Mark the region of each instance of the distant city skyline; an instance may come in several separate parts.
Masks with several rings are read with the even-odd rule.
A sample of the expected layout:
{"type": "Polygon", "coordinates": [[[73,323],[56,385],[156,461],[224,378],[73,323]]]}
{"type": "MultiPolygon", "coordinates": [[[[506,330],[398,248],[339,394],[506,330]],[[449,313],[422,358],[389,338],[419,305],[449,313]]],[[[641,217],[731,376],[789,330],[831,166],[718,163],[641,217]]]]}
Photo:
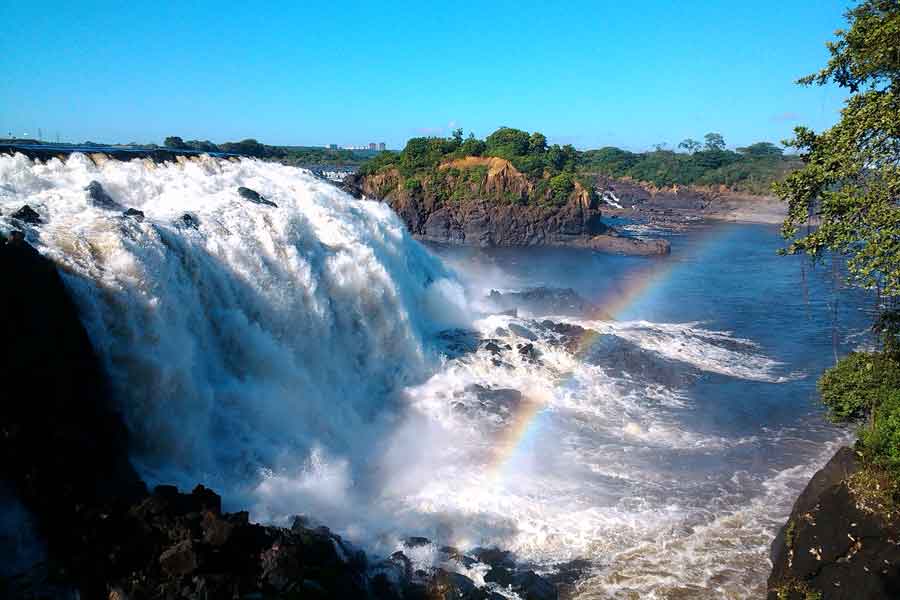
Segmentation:
{"type": "Polygon", "coordinates": [[[485,6],[464,4],[452,15],[443,7],[401,2],[384,5],[345,2],[322,7],[228,5],[202,0],[184,5],[135,3],[112,10],[106,3],[89,0],[76,4],[50,0],[44,3],[7,2],[0,12],[10,26],[0,39],[5,83],[0,98],[0,126],[5,131],[58,133],[64,142],[159,143],[169,135],[220,141],[253,138],[271,145],[327,145],[334,140],[384,140],[389,148],[401,148],[411,136],[449,135],[457,126],[482,138],[501,125],[543,132],[550,142],[590,148],[612,145],[639,151],[716,131],[731,148],[762,140],[779,142],[799,123],[820,130],[836,122],[844,95],[833,87],[803,88],[794,80],[822,68],[828,57],[824,44],[843,23],[847,0],[681,3],[647,0],[638,12],[624,4],[573,1],[565,11],[549,10],[542,4],[499,2],[485,6]],[[128,32],[115,41],[97,31],[128,32]]]}

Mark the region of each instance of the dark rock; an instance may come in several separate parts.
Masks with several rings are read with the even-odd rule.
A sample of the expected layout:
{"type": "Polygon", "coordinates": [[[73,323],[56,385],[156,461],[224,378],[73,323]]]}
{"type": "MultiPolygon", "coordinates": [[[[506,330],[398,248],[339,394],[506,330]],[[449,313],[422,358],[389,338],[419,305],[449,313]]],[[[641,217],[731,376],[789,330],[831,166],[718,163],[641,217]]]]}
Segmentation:
{"type": "Polygon", "coordinates": [[[490,341],[484,345],[484,349],[491,353],[495,355],[501,355],[501,348],[496,341],[490,341]]]}
{"type": "Polygon", "coordinates": [[[896,521],[887,521],[881,514],[865,509],[848,482],[848,478],[861,468],[854,453],[850,448],[841,448],[827,465],[814,476],[795,504],[787,523],[773,542],[771,556],[773,567],[768,581],[769,599],[795,598],[804,599],[817,593],[823,598],[848,600],[858,598],[877,600],[900,597],[900,546],[894,541],[900,538],[900,529],[896,521]]]}
{"type": "Polygon", "coordinates": [[[185,213],[178,219],[178,224],[183,226],[188,227],[195,229],[199,229],[200,221],[196,216],[189,213],[185,213]]]}
{"type": "Polygon", "coordinates": [[[477,548],[472,551],[472,555],[480,562],[484,563],[493,567],[504,567],[510,569],[515,568],[515,562],[511,552],[494,547],[492,548],[477,548]]]}
{"type": "Polygon", "coordinates": [[[36,225],[43,223],[43,221],[38,213],[32,209],[29,205],[25,204],[18,210],[14,212],[11,216],[16,219],[29,224],[36,225]]]}
{"type": "Polygon", "coordinates": [[[143,221],[146,215],[141,211],[137,209],[133,208],[129,208],[123,212],[123,216],[132,218],[139,222],[143,221]]]}
{"type": "Polygon", "coordinates": [[[527,343],[518,345],[518,350],[519,354],[526,358],[530,360],[535,360],[540,357],[540,352],[536,349],[532,343],[527,343]]]}
{"type": "Polygon", "coordinates": [[[604,252],[620,254],[644,256],[665,255],[671,253],[671,244],[665,239],[641,239],[615,235],[603,234],[580,240],[572,244],[604,252]]]}
{"type": "Polygon", "coordinates": [[[159,562],[162,569],[168,576],[176,576],[187,575],[194,572],[198,567],[196,554],[195,554],[191,540],[185,540],[164,551],[159,558],[159,562]]]}
{"type": "Polygon", "coordinates": [[[50,560],[72,575],[67,581],[82,591],[82,598],[107,594],[103,580],[108,570],[107,555],[120,552],[114,544],[105,545],[102,555],[94,550],[110,534],[127,536],[130,530],[116,518],[99,519],[97,515],[118,513],[146,491],[128,461],[127,430],[116,410],[107,386],[104,370],[54,263],[25,242],[20,234],[0,243],[0,270],[7,284],[0,295],[0,338],[9,341],[0,348],[0,373],[4,401],[0,402],[0,476],[32,515],[38,532],[44,536],[50,560]]]}
{"type": "Polygon", "coordinates": [[[436,600],[481,600],[487,597],[487,592],[476,587],[473,581],[462,574],[436,569],[434,574],[427,586],[428,598],[436,600]]]}
{"type": "Polygon", "coordinates": [[[524,600],[558,600],[558,592],[555,586],[548,581],[530,570],[518,573],[513,576],[512,586],[524,600]]]}
{"type": "Polygon", "coordinates": [[[405,539],[403,543],[407,548],[413,548],[427,546],[431,544],[431,542],[428,538],[422,537],[413,536],[405,539]]]}
{"type": "Polygon", "coordinates": [[[203,530],[203,541],[208,544],[215,547],[221,546],[227,543],[236,526],[224,519],[218,516],[218,514],[212,511],[205,511],[203,515],[201,526],[203,530]]]}
{"type": "Polygon", "coordinates": [[[277,205],[273,202],[268,200],[264,197],[254,190],[244,187],[238,187],[237,192],[243,198],[253,203],[263,205],[275,207],[277,208],[277,205]]]}
{"type": "Polygon", "coordinates": [[[500,566],[493,566],[484,576],[485,582],[496,583],[504,587],[509,587],[513,582],[513,573],[507,568],[500,566]]]}
{"type": "Polygon", "coordinates": [[[116,210],[120,211],[124,208],[109,196],[100,183],[94,180],[89,183],[85,190],[87,193],[90,204],[98,208],[109,210],[116,210]]]}
{"type": "Polygon", "coordinates": [[[513,333],[520,337],[522,337],[531,341],[536,341],[539,337],[530,330],[525,327],[515,323],[511,323],[507,326],[513,333]]]}

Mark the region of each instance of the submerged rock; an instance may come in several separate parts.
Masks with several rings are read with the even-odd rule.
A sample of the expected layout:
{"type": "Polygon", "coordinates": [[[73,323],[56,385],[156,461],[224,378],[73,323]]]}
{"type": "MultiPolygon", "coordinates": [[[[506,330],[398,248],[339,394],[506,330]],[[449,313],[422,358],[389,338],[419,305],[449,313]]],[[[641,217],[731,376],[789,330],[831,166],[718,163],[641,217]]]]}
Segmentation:
{"type": "Polygon", "coordinates": [[[123,212],[123,216],[126,217],[132,218],[138,222],[142,222],[145,218],[145,214],[141,211],[137,209],[133,208],[129,208],[123,212]]]}
{"type": "Polygon", "coordinates": [[[200,224],[199,218],[189,213],[184,213],[179,219],[177,223],[179,225],[192,228],[194,229],[198,229],[200,224]]]}
{"type": "Polygon", "coordinates": [[[43,223],[43,221],[38,213],[32,209],[29,205],[25,204],[18,210],[11,214],[12,217],[26,223],[37,225],[43,223]]]}
{"type": "Polygon", "coordinates": [[[271,206],[277,208],[277,204],[268,200],[257,192],[255,190],[241,186],[237,190],[238,194],[244,199],[256,204],[271,206]]]}
{"type": "Polygon", "coordinates": [[[95,180],[89,183],[84,189],[87,193],[89,202],[95,207],[107,210],[122,210],[123,208],[119,203],[112,199],[99,182],[95,180]]]}

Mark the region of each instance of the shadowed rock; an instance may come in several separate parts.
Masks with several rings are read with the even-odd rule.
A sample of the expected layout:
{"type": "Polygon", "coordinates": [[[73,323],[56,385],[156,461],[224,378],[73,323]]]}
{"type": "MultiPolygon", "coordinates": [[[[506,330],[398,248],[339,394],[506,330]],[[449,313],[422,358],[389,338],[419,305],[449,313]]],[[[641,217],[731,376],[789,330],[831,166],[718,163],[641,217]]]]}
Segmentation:
{"type": "Polygon", "coordinates": [[[814,597],[842,600],[862,599],[883,600],[900,598],[900,546],[894,541],[900,538],[900,528],[895,520],[888,520],[876,511],[867,510],[847,481],[861,467],[854,451],[846,447],[840,449],[823,469],[816,473],[796,502],[786,525],[782,528],[771,547],[772,570],[768,580],[769,600],[804,600],[814,597]]]}

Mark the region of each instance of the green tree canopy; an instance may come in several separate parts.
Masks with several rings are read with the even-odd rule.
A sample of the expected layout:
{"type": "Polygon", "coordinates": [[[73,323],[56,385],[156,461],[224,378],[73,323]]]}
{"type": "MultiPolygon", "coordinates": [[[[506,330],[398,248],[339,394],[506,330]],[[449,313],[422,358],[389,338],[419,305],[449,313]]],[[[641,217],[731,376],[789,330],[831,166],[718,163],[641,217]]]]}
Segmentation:
{"type": "Polygon", "coordinates": [[[175,149],[186,149],[187,147],[185,143],[181,137],[175,136],[170,136],[165,138],[164,142],[164,146],[175,149]]]}
{"type": "Polygon", "coordinates": [[[718,133],[711,132],[706,134],[704,137],[705,142],[704,147],[707,151],[723,151],[725,148],[725,142],[723,136],[718,133]]]}
{"type": "Polygon", "coordinates": [[[683,149],[690,153],[696,152],[701,148],[701,144],[697,141],[691,138],[687,138],[678,144],[678,148],[683,149]]]}
{"type": "Polygon", "coordinates": [[[795,137],[787,143],[798,149],[804,166],[775,187],[777,194],[789,203],[789,214],[783,226],[783,235],[791,240],[787,252],[818,256],[827,249],[848,255],[851,277],[866,287],[879,288],[885,295],[900,295],[900,122],[900,3],[895,0],[868,0],[847,12],[850,29],[837,32],[837,41],[827,45],[832,57],[824,69],[799,81],[804,85],[834,83],[851,91],[838,123],[820,134],[805,127],[795,127],[795,137]],[[818,218],[819,227],[798,238],[799,227],[814,216],[818,218]]]}
{"type": "Polygon", "coordinates": [[[766,157],[781,156],[783,153],[783,149],[769,142],[758,142],[742,148],[737,148],[738,153],[753,157],[766,157]]]}

